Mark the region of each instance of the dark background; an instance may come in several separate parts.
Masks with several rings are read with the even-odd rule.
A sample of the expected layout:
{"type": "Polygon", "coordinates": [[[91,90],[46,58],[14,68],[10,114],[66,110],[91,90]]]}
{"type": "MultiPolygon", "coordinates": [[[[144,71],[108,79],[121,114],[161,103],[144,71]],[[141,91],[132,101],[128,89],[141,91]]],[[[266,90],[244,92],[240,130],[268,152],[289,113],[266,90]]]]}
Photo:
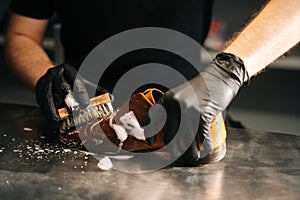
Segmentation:
{"type": "MultiPolygon", "coordinates": [[[[242,122],[246,127],[254,129],[290,133],[300,134],[300,107],[298,104],[300,101],[300,96],[298,87],[300,84],[300,52],[298,47],[289,52],[286,56],[273,64],[264,72],[251,81],[250,85],[244,87],[230,106],[228,112],[233,118],[242,122]]],[[[1,0],[0,3],[0,87],[0,103],[14,103],[36,105],[34,95],[32,91],[22,85],[14,76],[7,67],[4,62],[3,53],[4,35],[7,19],[9,0],[1,0]]],[[[241,29],[246,23],[261,7],[265,1],[263,0],[216,0],[214,10],[214,18],[220,20],[224,23],[224,27],[222,37],[223,40],[229,39],[233,33],[241,29]]],[[[51,24],[47,33],[44,45],[51,57],[58,58],[55,54],[55,44],[53,38],[53,29],[51,24]]],[[[210,51],[213,55],[216,51],[210,51]]]]}

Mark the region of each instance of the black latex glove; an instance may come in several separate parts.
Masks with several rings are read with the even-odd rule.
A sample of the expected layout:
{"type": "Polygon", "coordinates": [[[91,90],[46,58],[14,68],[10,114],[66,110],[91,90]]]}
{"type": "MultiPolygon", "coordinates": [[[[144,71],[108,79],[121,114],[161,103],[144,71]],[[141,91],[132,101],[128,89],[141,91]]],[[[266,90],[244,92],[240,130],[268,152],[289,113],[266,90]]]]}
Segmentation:
{"type": "MultiPolygon", "coordinates": [[[[36,87],[36,99],[46,117],[52,125],[52,127],[56,130],[64,126],[64,129],[69,129],[63,121],[61,121],[58,115],[57,110],[59,108],[66,107],[64,100],[67,94],[71,93],[79,104],[81,108],[86,107],[89,103],[89,96],[85,87],[81,79],[79,78],[76,79],[77,72],[75,68],[67,63],[51,68],[38,80],[36,87]]],[[[69,125],[67,126],[71,126],[69,121],[69,125]]]]}
{"type": "MultiPolygon", "coordinates": [[[[226,53],[220,53],[206,69],[197,76],[188,82],[174,89],[169,91],[157,102],[164,107],[167,113],[167,117],[164,129],[164,139],[167,144],[172,140],[177,133],[178,129],[180,123],[184,123],[183,129],[179,130],[184,132],[184,136],[178,136],[177,141],[177,145],[173,145],[171,150],[169,149],[173,155],[182,152],[187,149],[184,154],[180,157],[179,161],[189,165],[198,165],[204,157],[213,151],[213,144],[210,129],[211,124],[217,114],[223,111],[227,107],[238,92],[240,88],[245,82],[249,81],[249,76],[241,59],[234,55],[226,53]],[[197,140],[202,140],[202,150],[198,148],[197,140]],[[194,89],[192,90],[189,89],[189,84],[194,89]],[[200,115],[199,119],[196,118],[200,115]]],[[[158,116],[159,109],[152,109],[149,114],[153,116],[158,116]]],[[[150,143],[154,143],[156,137],[151,137],[146,140],[150,143]]]]}

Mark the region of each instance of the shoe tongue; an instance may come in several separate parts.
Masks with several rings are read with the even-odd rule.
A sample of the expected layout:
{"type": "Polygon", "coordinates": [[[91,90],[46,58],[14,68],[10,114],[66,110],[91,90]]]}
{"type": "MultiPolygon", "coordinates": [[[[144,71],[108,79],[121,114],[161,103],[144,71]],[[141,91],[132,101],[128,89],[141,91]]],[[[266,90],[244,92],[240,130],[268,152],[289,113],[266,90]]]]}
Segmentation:
{"type": "Polygon", "coordinates": [[[164,93],[160,90],[155,88],[150,88],[146,90],[142,93],[146,100],[152,105],[153,105],[161,98],[164,93]]]}

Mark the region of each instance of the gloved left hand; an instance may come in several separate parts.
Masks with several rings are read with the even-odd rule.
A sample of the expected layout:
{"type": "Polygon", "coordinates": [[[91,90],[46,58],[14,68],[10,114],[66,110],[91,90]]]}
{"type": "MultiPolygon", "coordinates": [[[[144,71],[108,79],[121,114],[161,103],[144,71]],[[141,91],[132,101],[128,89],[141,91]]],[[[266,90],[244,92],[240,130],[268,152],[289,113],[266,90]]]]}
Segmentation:
{"type": "MultiPolygon", "coordinates": [[[[170,153],[174,155],[185,153],[177,160],[187,165],[196,165],[200,164],[203,158],[212,153],[214,146],[210,129],[211,124],[215,117],[227,107],[238,92],[240,88],[244,83],[249,81],[249,76],[245,68],[243,61],[238,57],[232,54],[226,53],[220,53],[215,58],[211,64],[202,72],[197,76],[188,82],[178,87],[167,92],[158,102],[158,104],[162,105],[167,113],[167,117],[164,129],[164,138],[166,145],[174,138],[178,131],[183,131],[185,132],[177,139],[177,145],[173,146],[170,153]],[[180,122],[184,124],[182,130],[178,130],[180,126],[180,122]]],[[[152,109],[152,116],[159,116],[159,109],[152,109]]],[[[155,142],[155,137],[149,137],[147,140],[150,144],[155,142]]]]}
{"type": "MultiPolygon", "coordinates": [[[[67,107],[64,101],[67,94],[72,94],[81,107],[86,107],[89,103],[89,96],[83,83],[81,79],[77,78],[77,72],[75,68],[69,64],[65,63],[49,69],[38,81],[36,85],[36,98],[37,102],[40,106],[44,114],[55,130],[61,129],[62,126],[64,130],[72,125],[67,126],[65,122],[60,120],[57,111],[58,108],[67,107]]],[[[71,121],[67,123],[71,124],[71,121]]]]}

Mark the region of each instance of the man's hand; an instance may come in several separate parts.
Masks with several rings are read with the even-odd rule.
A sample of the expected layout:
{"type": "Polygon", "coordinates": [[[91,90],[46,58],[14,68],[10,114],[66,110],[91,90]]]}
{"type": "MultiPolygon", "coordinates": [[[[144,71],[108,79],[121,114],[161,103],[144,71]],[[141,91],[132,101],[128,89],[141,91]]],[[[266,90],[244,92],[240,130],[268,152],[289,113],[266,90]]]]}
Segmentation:
{"type": "MultiPolygon", "coordinates": [[[[36,99],[47,119],[51,122],[55,129],[60,128],[62,125],[59,117],[57,111],[58,108],[61,108],[66,106],[64,101],[67,94],[73,95],[75,99],[79,104],[81,108],[86,107],[89,103],[89,96],[85,87],[82,81],[78,76],[76,80],[77,70],[72,66],[68,64],[63,64],[58,66],[51,68],[39,79],[36,85],[36,99]]],[[[67,130],[67,127],[63,128],[67,130]]]]}
{"type": "MultiPolygon", "coordinates": [[[[249,77],[242,60],[233,54],[220,53],[206,69],[190,81],[168,92],[162,97],[158,103],[164,107],[167,113],[167,119],[164,128],[164,137],[165,143],[169,143],[174,138],[178,131],[179,124],[184,122],[184,135],[178,138],[177,146],[171,150],[174,153],[182,152],[189,146],[188,150],[180,157],[179,161],[189,165],[196,165],[200,163],[202,158],[213,152],[213,146],[214,146],[210,129],[211,124],[217,114],[221,112],[227,107],[238,92],[240,88],[244,83],[249,81],[249,77]],[[188,140],[192,137],[192,143],[183,145],[184,141],[188,140]],[[192,116],[200,116],[198,120],[192,116]]],[[[153,143],[156,137],[148,138],[148,142],[153,143]]],[[[153,116],[158,116],[156,115],[152,113],[153,116]]]]}

